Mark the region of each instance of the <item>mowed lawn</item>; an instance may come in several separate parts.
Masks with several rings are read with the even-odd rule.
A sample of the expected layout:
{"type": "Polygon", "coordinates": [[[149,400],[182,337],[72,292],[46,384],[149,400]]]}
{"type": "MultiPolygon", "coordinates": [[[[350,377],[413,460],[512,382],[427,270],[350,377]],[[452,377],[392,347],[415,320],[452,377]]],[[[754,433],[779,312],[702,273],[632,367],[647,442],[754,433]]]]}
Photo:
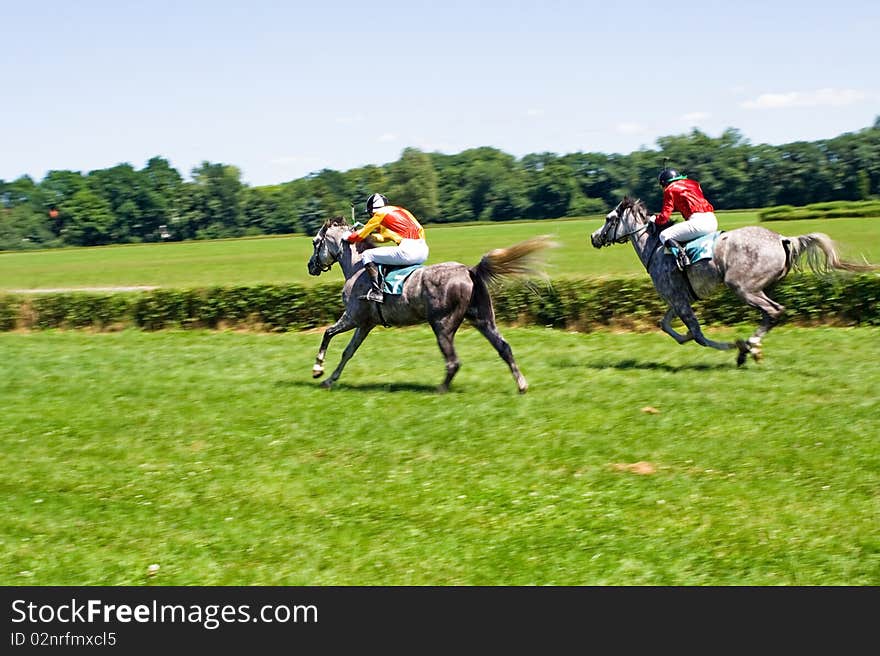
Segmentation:
{"type": "MultiPolygon", "coordinates": [[[[520,397],[506,367],[478,332],[465,328],[456,340],[463,366],[448,395],[433,393],[444,368],[429,328],[374,330],[333,391],[320,390],[309,374],[321,333],[279,334],[186,331],[93,333],[73,332],[0,333],[3,373],[0,377],[0,483],[5,510],[0,517],[0,584],[9,585],[876,585],[880,584],[880,328],[778,328],[766,339],[766,361],[736,369],[732,355],[675,343],[657,331],[640,334],[579,334],[534,328],[502,329],[532,387],[520,397]]],[[[327,365],[336,366],[346,335],[332,343],[327,365]]],[[[711,330],[713,336],[747,335],[749,327],[711,330]]]]}
{"type": "MultiPolygon", "coordinates": [[[[307,275],[306,263],[312,251],[311,236],[295,235],[283,237],[62,249],[33,252],[0,252],[0,291],[9,290],[134,286],[158,286],[176,288],[294,282],[310,284],[342,279],[338,267],[317,278],[307,275]]],[[[428,264],[452,260],[474,265],[486,252],[541,234],[552,234],[560,246],[546,255],[546,273],[552,277],[582,277],[628,275],[645,275],[630,245],[617,245],[597,251],[590,246],[589,235],[602,224],[601,216],[580,219],[468,225],[428,225],[427,230],[431,251],[428,264]]],[[[826,232],[839,242],[844,256],[858,260],[864,256],[873,262],[880,262],[880,218],[841,219],[763,223],[771,229],[790,235],[819,231],[826,232]]],[[[757,212],[719,212],[720,228],[725,230],[758,223],[757,212]]]]}

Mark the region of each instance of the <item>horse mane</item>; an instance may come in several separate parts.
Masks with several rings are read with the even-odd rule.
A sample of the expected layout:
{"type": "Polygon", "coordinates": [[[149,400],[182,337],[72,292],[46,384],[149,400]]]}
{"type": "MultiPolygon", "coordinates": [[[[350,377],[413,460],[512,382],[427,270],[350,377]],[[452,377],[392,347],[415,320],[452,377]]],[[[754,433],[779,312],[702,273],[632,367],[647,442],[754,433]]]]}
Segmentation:
{"type": "Polygon", "coordinates": [[[326,220],[323,225],[324,228],[327,228],[335,226],[339,226],[350,227],[350,225],[345,217],[341,215],[338,215],[326,220]]]}
{"type": "Polygon", "coordinates": [[[621,212],[627,209],[631,209],[633,213],[643,219],[647,219],[648,211],[646,204],[640,198],[630,198],[629,196],[625,196],[619,205],[621,212]]]}

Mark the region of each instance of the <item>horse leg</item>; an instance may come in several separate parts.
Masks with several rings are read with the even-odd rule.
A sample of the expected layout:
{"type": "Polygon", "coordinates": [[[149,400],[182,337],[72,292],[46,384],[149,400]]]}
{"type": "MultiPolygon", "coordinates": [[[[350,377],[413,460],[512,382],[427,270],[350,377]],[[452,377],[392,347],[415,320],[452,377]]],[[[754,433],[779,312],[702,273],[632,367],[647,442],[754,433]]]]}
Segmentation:
{"type": "Polygon", "coordinates": [[[337,367],[328,379],[322,383],[322,387],[329,389],[339,378],[346,364],[354,355],[358,348],[374,326],[372,325],[364,326],[357,326],[354,334],[344,350],[340,361],[337,367]]]}
{"type": "Polygon", "coordinates": [[[676,315],[674,308],[670,308],[666,313],[661,321],[661,329],[675,339],[679,344],[683,344],[694,339],[694,334],[689,330],[686,335],[682,335],[673,329],[671,325],[672,320],[676,315]]]}
{"type": "Polygon", "coordinates": [[[742,339],[735,342],[718,342],[711,340],[704,336],[698,320],[692,308],[689,303],[683,302],[674,307],[676,313],[684,323],[688,329],[689,334],[692,334],[695,341],[702,346],[722,350],[738,349],[737,365],[741,366],[749,352],[749,347],[742,339]]]}
{"type": "Polygon", "coordinates": [[[332,338],[336,335],[351,330],[355,325],[346,312],[342,317],[325,331],[322,340],[312,371],[313,378],[318,378],[322,376],[324,372],[324,362],[326,351],[332,338]]]}
{"type": "Polygon", "coordinates": [[[446,361],[446,375],[443,382],[437,389],[440,394],[448,391],[452,380],[460,368],[460,364],[454,346],[454,337],[463,319],[462,313],[456,313],[432,321],[431,325],[436,337],[438,345],[446,361]]]}
{"type": "Polygon", "coordinates": [[[516,383],[520,394],[524,394],[528,390],[528,385],[526,380],[520,371],[516,363],[510,346],[500,334],[493,319],[479,319],[471,322],[474,326],[493,346],[501,357],[508,365],[516,383]]]}
{"type": "Polygon", "coordinates": [[[782,305],[771,299],[762,291],[752,292],[731,285],[732,290],[749,305],[759,310],[762,316],[761,324],[746,342],[750,353],[757,363],[763,357],[761,345],[762,338],[777,324],[785,309],[782,305]]]}

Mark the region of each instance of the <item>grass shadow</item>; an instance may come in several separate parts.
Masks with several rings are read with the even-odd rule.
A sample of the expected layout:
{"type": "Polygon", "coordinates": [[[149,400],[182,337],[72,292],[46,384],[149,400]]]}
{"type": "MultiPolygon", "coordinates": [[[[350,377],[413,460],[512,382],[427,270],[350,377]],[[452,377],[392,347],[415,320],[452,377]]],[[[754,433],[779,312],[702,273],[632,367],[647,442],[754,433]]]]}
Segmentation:
{"type": "MultiPolygon", "coordinates": [[[[401,382],[383,383],[354,383],[338,381],[333,385],[332,390],[343,390],[348,389],[362,391],[399,392],[417,392],[433,394],[437,393],[437,385],[401,382]]],[[[321,389],[320,380],[280,380],[275,383],[275,387],[296,387],[321,389]]],[[[454,385],[446,394],[454,394],[456,391],[454,385]]]]}
{"type": "Polygon", "coordinates": [[[703,363],[699,363],[675,365],[659,362],[638,361],[633,359],[627,359],[614,362],[600,362],[586,363],[584,366],[588,368],[600,370],[609,369],[663,371],[674,373],[685,371],[701,371],[724,370],[729,369],[733,370],[737,369],[735,363],[730,362],[711,364],[703,363]]]}

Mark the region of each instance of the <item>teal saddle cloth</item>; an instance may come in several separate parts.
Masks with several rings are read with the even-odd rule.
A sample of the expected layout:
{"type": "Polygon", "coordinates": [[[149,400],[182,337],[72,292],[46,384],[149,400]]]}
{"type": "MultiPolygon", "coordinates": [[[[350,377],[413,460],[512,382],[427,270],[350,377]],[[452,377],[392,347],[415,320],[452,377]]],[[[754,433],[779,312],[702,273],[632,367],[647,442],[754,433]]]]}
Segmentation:
{"type": "Polygon", "coordinates": [[[382,281],[383,293],[387,294],[398,295],[402,293],[403,287],[406,280],[415,270],[422,267],[424,265],[399,266],[379,264],[378,268],[382,281]]]}
{"type": "MultiPolygon", "coordinates": [[[[716,231],[686,243],[684,247],[685,252],[692,264],[698,261],[706,259],[712,259],[714,251],[714,246],[717,239],[724,231],[716,231]]],[[[675,256],[679,249],[673,246],[670,251],[675,256]]]]}

